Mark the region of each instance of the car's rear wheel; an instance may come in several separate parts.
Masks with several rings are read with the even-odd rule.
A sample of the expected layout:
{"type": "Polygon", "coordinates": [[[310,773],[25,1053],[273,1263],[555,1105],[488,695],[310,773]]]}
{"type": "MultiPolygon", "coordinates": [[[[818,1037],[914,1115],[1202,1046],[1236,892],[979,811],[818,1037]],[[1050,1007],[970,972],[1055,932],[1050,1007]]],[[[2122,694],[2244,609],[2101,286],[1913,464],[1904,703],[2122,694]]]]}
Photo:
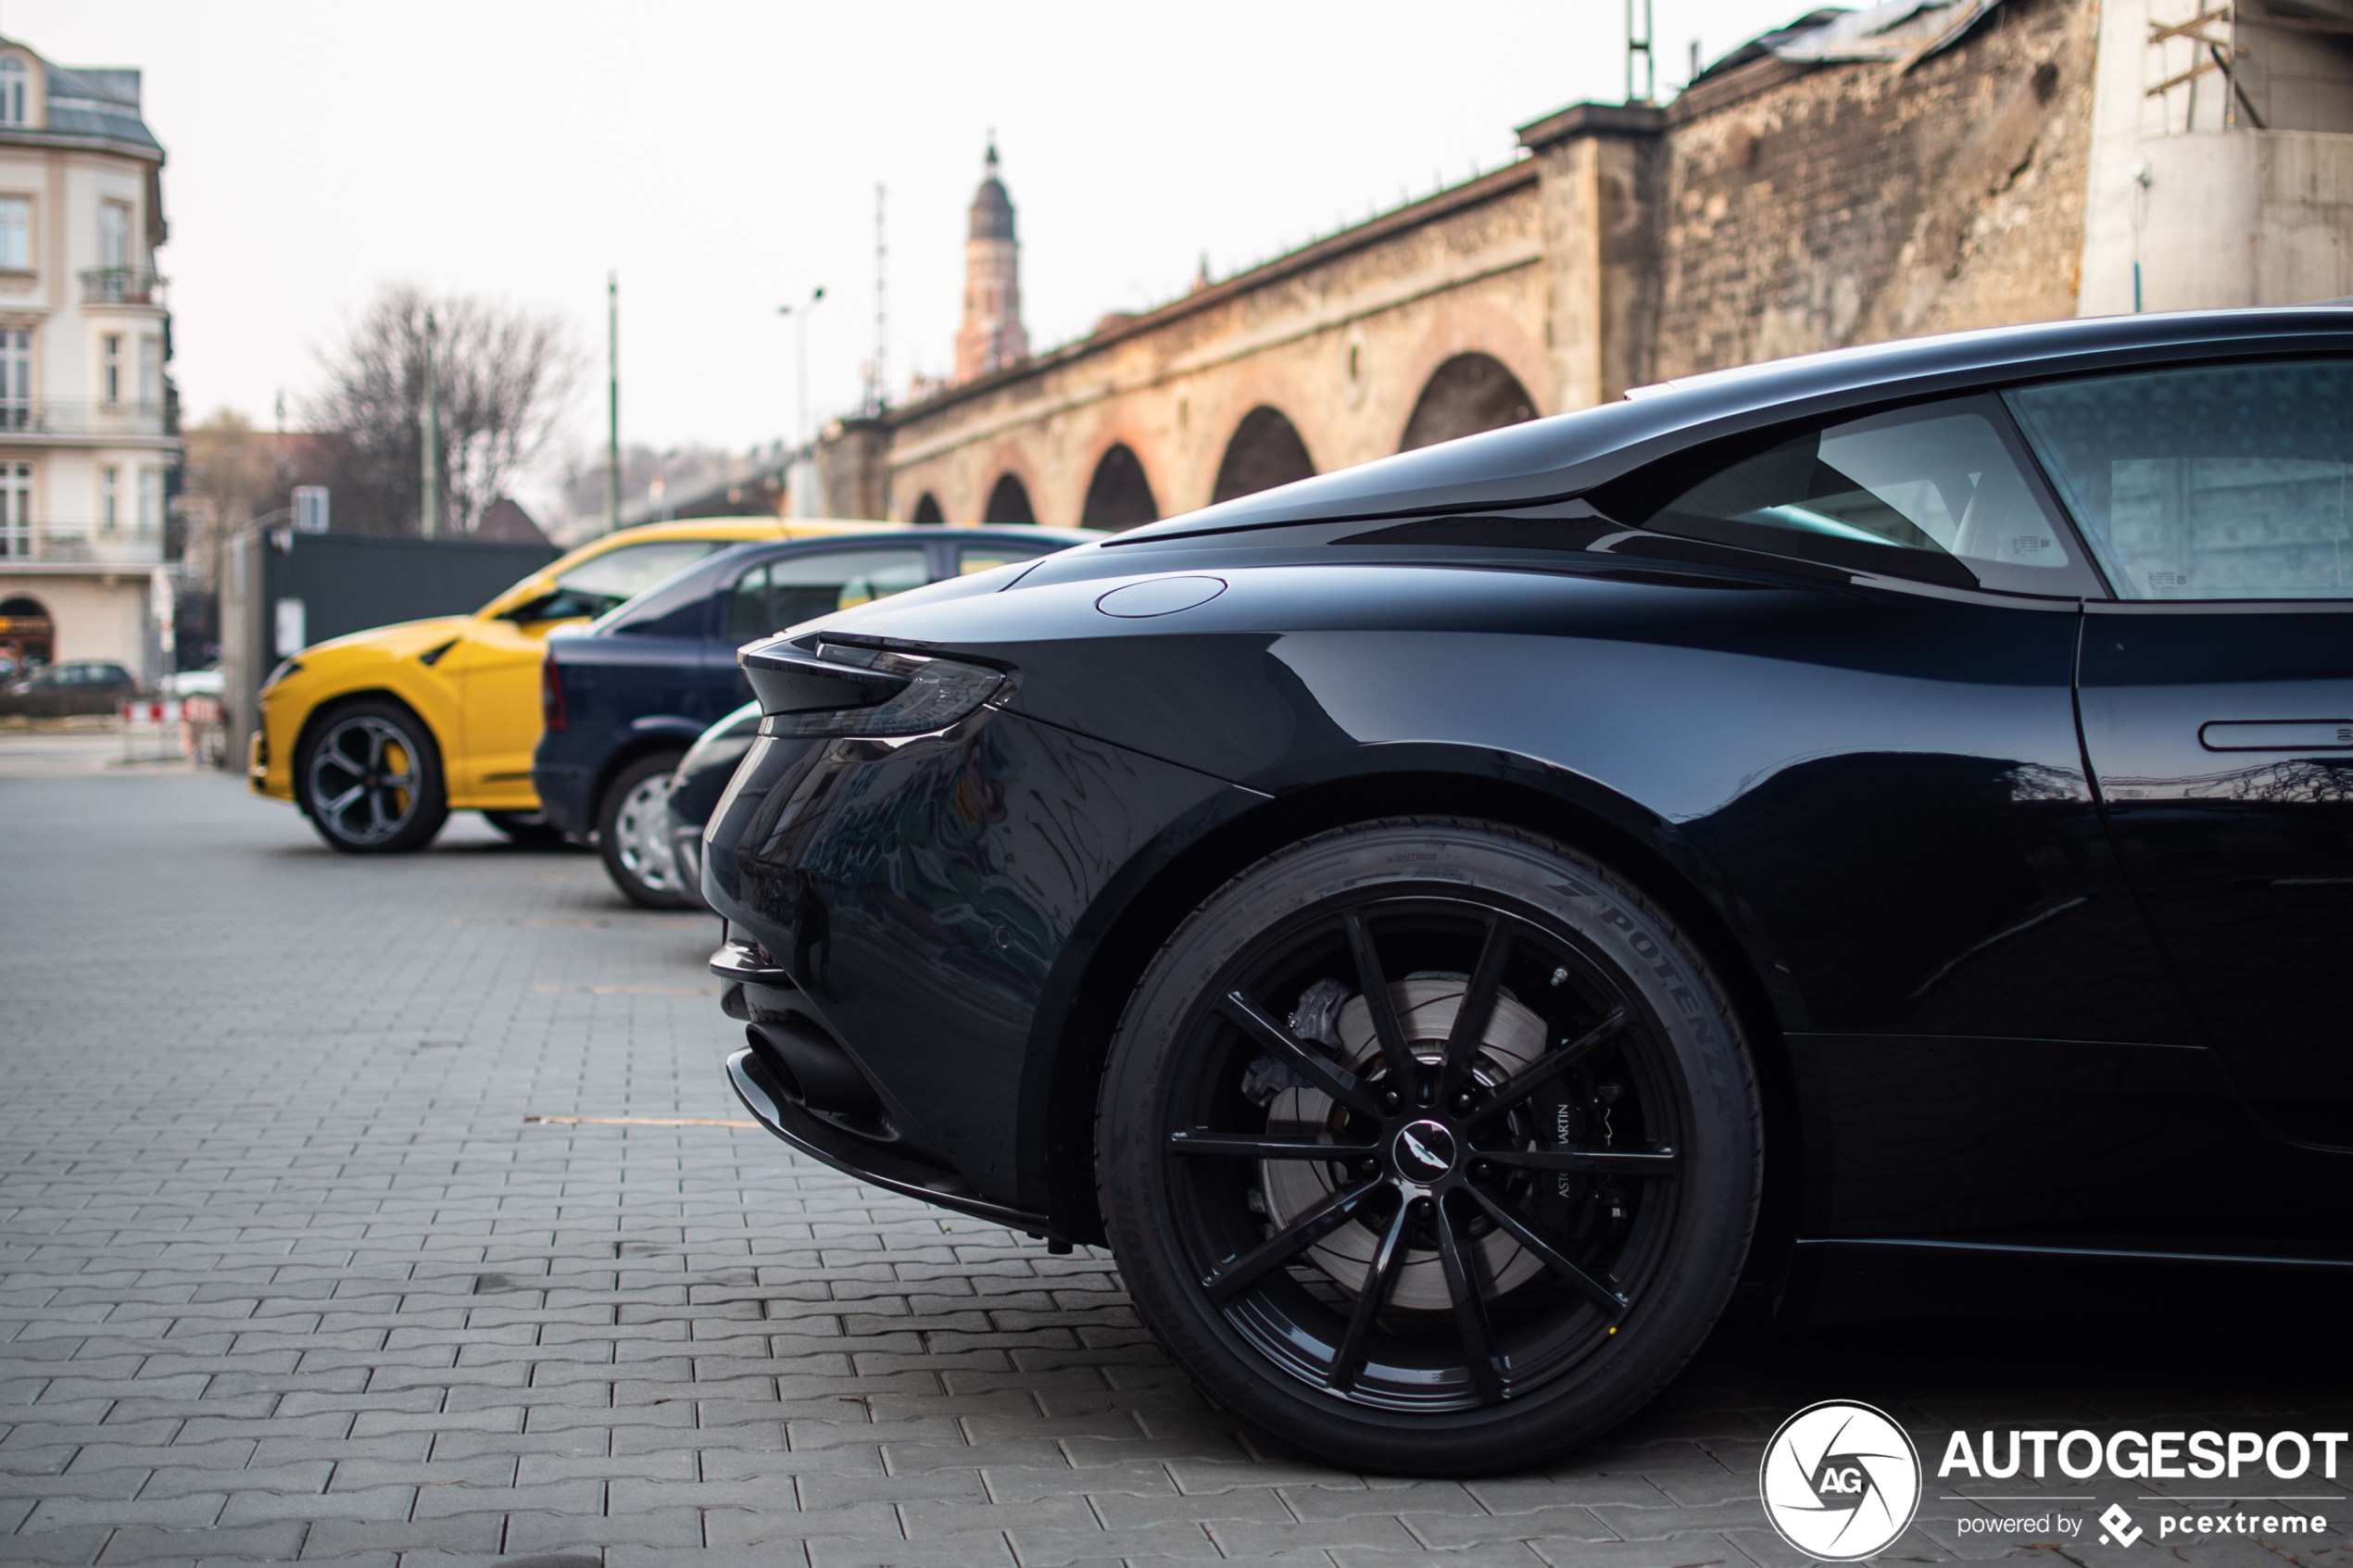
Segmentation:
{"type": "Polygon", "coordinates": [[[489,824],[519,847],[530,849],[551,849],[562,847],[568,841],[564,832],[548,822],[542,811],[484,810],[482,814],[489,824]]]}
{"type": "Polygon", "coordinates": [[[1667,915],[1609,870],[1573,850],[1509,830],[1448,820],[1350,826],[1292,847],[1250,868],[1194,911],[1149,966],[1114,1035],[1099,1109],[1099,1199],[1137,1308],[1175,1358],[1218,1399],[1293,1444],[1351,1465],[1441,1475],[1528,1465],[1598,1433],[1645,1402],[1693,1353],[1723,1309],[1744,1259],[1762,1179],[1758,1095],[1737,1022],[1697,948],[1667,915]]]}
{"type": "Polygon", "coordinates": [[[337,706],[320,719],[304,740],[294,770],[299,805],[322,839],[337,851],[358,854],[404,853],[421,848],[434,838],[447,819],[447,806],[437,746],[422,721],[402,705],[379,699],[362,699],[337,706]]]}
{"type": "Polygon", "coordinates": [[[632,759],[607,786],[598,815],[599,850],[611,881],[623,895],[643,907],[657,909],[694,909],[699,901],[686,885],[685,875],[672,847],[667,806],[675,770],[684,752],[673,750],[651,753],[632,759]]]}

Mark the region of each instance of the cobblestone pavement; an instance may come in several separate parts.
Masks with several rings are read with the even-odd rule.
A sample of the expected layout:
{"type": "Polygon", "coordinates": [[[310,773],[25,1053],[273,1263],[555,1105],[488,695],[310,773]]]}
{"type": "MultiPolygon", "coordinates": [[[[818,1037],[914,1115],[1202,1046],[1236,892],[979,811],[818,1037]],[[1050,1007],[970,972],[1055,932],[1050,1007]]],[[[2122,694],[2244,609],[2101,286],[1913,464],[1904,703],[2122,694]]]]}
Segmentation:
{"type": "MultiPolygon", "coordinates": [[[[703,967],[714,922],[627,909],[589,856],[514,851],[466,816],[426,855],[368,862],[327,854],[295,816],[216,776],[102,769],[82,777],[0,777],[6,872],[0,948],[0,1561],[72,1563],[308,1562],[532,1565],[1058,1565],[1158,1560],[1652,1568],[1797,1562],[1767,1527],[1755,1491],[1762,1443],[1789,1412],[1825,1397],[1871,1399],[1905,1421],[1931,1460],[1955,1426],[2345,1428],[2348,1361],[2342,1330],[2274,1325],[2257,1298],[2195,1332],[2119,1329],[2057,1318],[1851,1328],[1731,1323],[1658,1404],[1604,1442],[1545,1472],[1463,1484],[1340,1474],[1282,1451],[1208,1406],[1139,1330],[1105,1255],[1071,1256],[861,1186],[744,1126],[720,1071],[732,1035],[703,967]]],[[[2130,1563],[2149,1552],[1957,1535],[1955,1520],[2034,1505],[1958,1503],[1937,1482],[1893,1561],[2024,1556],[2130,1563]]],[[[2195,1537],[2171,1554],[2192,1563],[2337,1562],[2349,1505],[2329,1504],[2331,1536],[2285,1547],[2195,1537]]]]}

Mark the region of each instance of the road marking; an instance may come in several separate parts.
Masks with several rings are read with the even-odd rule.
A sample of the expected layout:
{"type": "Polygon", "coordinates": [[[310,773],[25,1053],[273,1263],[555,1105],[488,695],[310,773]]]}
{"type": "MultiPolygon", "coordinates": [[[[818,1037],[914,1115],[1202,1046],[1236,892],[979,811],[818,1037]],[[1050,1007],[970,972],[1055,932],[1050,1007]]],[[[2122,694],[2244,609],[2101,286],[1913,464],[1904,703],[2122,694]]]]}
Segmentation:
{"type": "Polygon", "coordinates": [[[566,927],[609,927],[611,922],[607,920],[557,920],[524,918],[465,917],[445,917],[445,923],[460,926],[566,927]]]}
{"type": "Polygon", "coordinates": [[[543,994],[572,993],[602,995],[653,995],[715,996],[723,994],[720,987],[691,987],[535,985],[535,992],[543,994]]]}
{"type": "Polygon", "coordinates": [[[594,1117],[527,1114],[522,1118],[525,1123],[539,1123],[681,1126],[711,1126],[739,1128],[755,1128],[760,1123],[747,1120],[687,1118],[594,1117]]]}

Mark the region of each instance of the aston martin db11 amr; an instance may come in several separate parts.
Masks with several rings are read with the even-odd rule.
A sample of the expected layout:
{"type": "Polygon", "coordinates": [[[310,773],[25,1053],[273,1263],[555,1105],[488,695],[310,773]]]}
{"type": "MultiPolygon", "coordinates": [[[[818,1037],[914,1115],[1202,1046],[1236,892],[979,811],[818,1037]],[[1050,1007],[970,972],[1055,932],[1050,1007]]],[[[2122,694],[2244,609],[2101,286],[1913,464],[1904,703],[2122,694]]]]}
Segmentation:
{"type": "Polygon", "coordinates": [[[2353,309],[2312,308],[2070,321],[1850,350],[1689,380],[1232,501],[1076,549],[799,625],[738,655],[767,717],[705,834],[704,891],[729,928],[712,964],[749,1036],[728,1068],[742,1100],[789,1144],[879,1185],[1067,1243],[1108,1244],[1144,1322],[1214,1399],[1295,1444],[1351,1464],[1438,1474],[1531,1463],[1620,1420],[1674,1375],[1736,1296],[1771,1307],[1944,1262],[1949,1280],[2117,1263],[2165,1283],[2232,1261],[2322,1279],[2353,1262],[2353,1035],[2343,986],[2353,932],[2353,309]]]}

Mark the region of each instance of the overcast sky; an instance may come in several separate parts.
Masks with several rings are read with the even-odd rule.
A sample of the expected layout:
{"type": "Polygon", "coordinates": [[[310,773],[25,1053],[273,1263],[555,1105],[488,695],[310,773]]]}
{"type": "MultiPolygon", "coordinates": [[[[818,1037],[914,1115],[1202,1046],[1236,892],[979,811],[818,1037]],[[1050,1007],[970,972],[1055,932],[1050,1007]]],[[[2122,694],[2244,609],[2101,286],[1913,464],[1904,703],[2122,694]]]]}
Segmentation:
{"type": "MultiPolygon", "coordinates": [[[[1515,156],[1513,128],[1574,101],[1623,95],[1624,0],[1450,5],[1240,3],[737,5],[315,0],[0,0],[0,31],[62,64],[143,68],[145,119],[163,144],[178,380],[191,419],[229,406],[264,423],[281,388],[294,411],[318,383],[318,358],[381,281],[501,297],[563,313],[602,365],[606,273],[621,278],[623,440],[745,447],[786,434],[795,420],[794,332],[776,307],[826,287],[807,335],[812,417],[854,404],[875,340],[874,187],[887,186],[888,385],[949,368],[960,306],[963,224],[991,127],[1018,213],[1026,321],[1038,350],[1081,336],[1104,311],[1142,308],[1182,293],[1203,252],[1218,277],[1515,156]]],[[[1808,8],[1804,0],[1655,0],[1661,97],[1685,79],[1690,40],[1710,58],[1808,8]]],[[[583,450],[601,444],[601,379],[567,420],[565,442],[583,450]]]]}

